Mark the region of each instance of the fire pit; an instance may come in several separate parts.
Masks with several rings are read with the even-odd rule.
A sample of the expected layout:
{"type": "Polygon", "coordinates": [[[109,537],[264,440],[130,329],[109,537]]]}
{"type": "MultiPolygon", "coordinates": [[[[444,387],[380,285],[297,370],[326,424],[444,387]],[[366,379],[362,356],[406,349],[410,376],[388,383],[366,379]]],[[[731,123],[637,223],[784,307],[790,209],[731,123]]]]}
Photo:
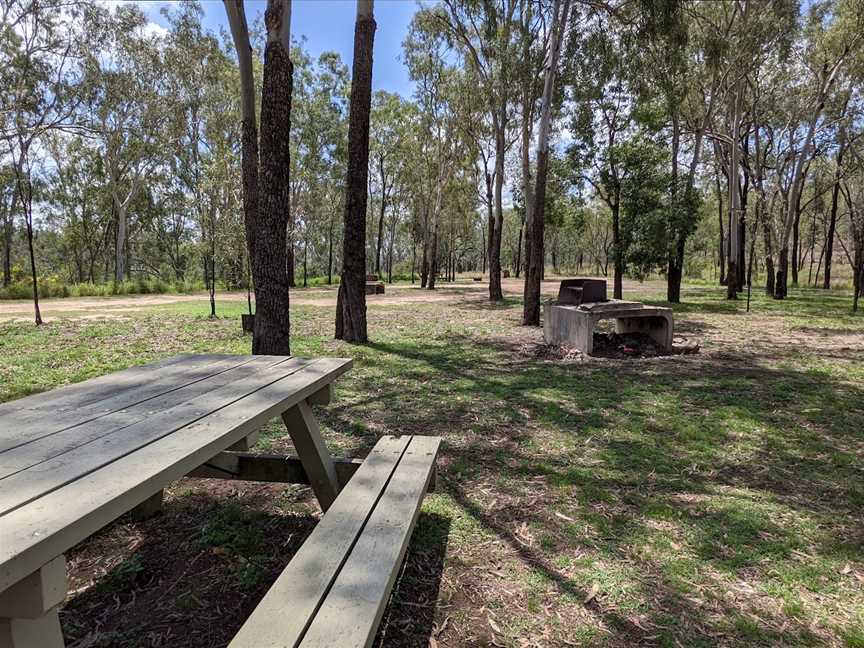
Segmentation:
{"type": "Polygon", "coordinates": [[[672,350],[673,330],[673,320],[672,309],[645,305],[639,302],[606,299],[606,281],[594,279],[569,279],[561,282],[558,300],[550,300],[544,303],[544,336],[546,343],[572,346],[589,355],[594,352],[594,328],[600,320],[615,319],[615,331],[618,335],[641,333],[649,336],[655,343],[658,350],[668,352],[672,350]]]}

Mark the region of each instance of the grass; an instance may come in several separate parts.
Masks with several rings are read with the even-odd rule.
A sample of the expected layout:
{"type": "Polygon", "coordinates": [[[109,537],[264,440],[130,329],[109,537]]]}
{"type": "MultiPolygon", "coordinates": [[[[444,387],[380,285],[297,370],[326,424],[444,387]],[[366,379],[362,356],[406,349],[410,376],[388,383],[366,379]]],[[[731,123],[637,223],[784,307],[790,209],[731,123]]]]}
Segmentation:
{"type": "MultiPolygon", "coordinates": [[[[783,303],[754,294],[752,313],[744,313],[744,302],[726,302],[717,288],[690,286],[675,311],[677,331],[702,343],[699,355],[623,361],[551,362],[535,354],[542,333],[518,325],[522,304],[515,298],[492,308],[468,289],[448,290],[449,302],[370,305],[370,345],[350,346],[332,340],[332,306],[309,304],[292,308],[293,351],[299,355],[351,355],[356,368],[339,383],[336,402],[318,412],[326,438],[334,454],[361,455],[385,432],[443,435],[438,492],[426,499],[407,563],[385,619],[385,645],[437,645],[520,646],[863,646],[864,635],[864,316],[850,314],[848,293],[798,289],[783,303]]],[[[184,646],[224,645],[219,636],[200,636],[177,620],[196,615],[208,593],[229,610],[218,623],[236,628],[305,536],[315,509],[307,489],[214,484],[203,480],[185,480],[172,489],[167,517],[135,526],[122,521],[81,545],[72,561],[72,581],[92,583],[66,606],[63,618],[72,639],[84,637],[90,612],[115,603],[117,578],[134,580],[142,595],[120,599],[126,618],[138,619],[138,638],[157,635],[168,622],[184,646]],[[206,554],[207,586],[179,579],[163,615],[146,595],[171,565],[206,554]],[[104,579],[81,566],[94,556],[136,557],[127,548],[142,536],[155,547],[127,567],[107,567],[104,579]],[[157,553],[169,566],[155,566],[157,553]]],[[[249,352],[249,339],[238,332],[242,301],[219,304],[223,319],[207,320],[204,300],[126,311],[120,319],[59,319],[38,330],[28,323],[0,323],[0,401],[180,352],[249,352]]],[[[263,429],[262,442],[269,450],[291,450],[283,430],[275,421],[263,429]]],[[[105,629],[108,645],[138,645],[122,623],[105,629]]],[[[653,302],[662,298],[648,287],[638,298],[653,302]]]]}

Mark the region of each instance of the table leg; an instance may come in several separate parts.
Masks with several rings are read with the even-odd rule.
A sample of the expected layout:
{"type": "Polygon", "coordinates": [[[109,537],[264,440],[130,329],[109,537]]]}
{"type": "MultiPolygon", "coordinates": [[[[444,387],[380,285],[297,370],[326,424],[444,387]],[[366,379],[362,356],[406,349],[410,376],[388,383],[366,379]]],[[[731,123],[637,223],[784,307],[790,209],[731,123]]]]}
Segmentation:
{"type": "Polygon", "coordinates": [[[259,442],[260,433],[257,430],[228,447],[227,450],[232,451],[239,451],[243,452],[248,451],[259,442]]]}
{"type": "Polygon", "coordinates": [[[164,490],[160,490],[143,502],[135,506],[130,512],[131,519],[136,522],[141,522],[149,519],[155,516],[161,512],[163,507],[164,490]]]}
{"type": "Polygon", "coordinates": [[[6,590],[0,593],[0,648],[62,648],[64,644],[59,620],[58,607],[64,600],[66,589],[66,570],[64,557],[60,556],[6,590]]]}
{"type": "Polygon", "coordinates": [[[339,493],[339,484],[334,464],[321,436],[319,427],[308,402],[302,401],[282,414],[282,418],[309,479],[310,483],[323,511],[326,511],[339,493]]]}

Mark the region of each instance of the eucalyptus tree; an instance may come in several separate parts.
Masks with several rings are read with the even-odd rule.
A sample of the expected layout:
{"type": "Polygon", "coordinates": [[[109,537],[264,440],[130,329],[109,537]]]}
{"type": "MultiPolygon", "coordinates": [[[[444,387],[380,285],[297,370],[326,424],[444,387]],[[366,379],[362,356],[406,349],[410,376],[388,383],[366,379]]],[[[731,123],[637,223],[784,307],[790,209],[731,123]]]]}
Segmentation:
{"type": "Polygon", "coordinates": [[[350,342],[362,343],[368,341],[365,298],[366,248],[365,243],[368,190],[369,130],[370,117],[374,36],[376,28],[373,10],[373,0],[357,0],[354,40],[354,53],[349,114],[348,147],[343,226],[343,246],[342,273],[338,296],[335,326],[335,337],[350,342]]]}
{"type": "Polygon", "coordinates": [[[114,9],[98,6],[90,7],[86,17],[86,29],[91,45],[85,58],[87,92],[85,113],[90,129],[95,135],[106,168],[106,187],[113,200],[115,257],[114,280],[119,283],[127,278],[130,227],[134,225],[130,208],[144,188],[150,174],[166,160],[164,143],[160,136],[161,126],[168,118],[165,67],[160,37],[146,30],[147,20],[142,11],[134,5],[121,5],[114,9]]]}
{"type": "Polygon", "coordinates": [[[44,146],[49,155],[49,166],[53,169],[48,183],[46,199],[46,212],[49,224],[59,232],[63,256],[71,266],[69,274],[73,281],[95,283],[99,280],[97,267],[109,256],[110,240],[110,204],[106,204],[106,193],[103,189],[104,174],[100,156],[88,139],[81,136],[54,133],[45,141],[44,146]]]}
{"type": "Polygon", "coordinates": [[[525,294],[523,314],[523,325],[540,325],[540,287],[545,262],[544,245],[544,235],[547,177],[549,162],[549,139],[551,126],[553,103],[553,96],[558,68],[558,58],[562,41],[568,22],[570,0],[555,0],[552,12],[552,29],[545,71],[539,132],[537,144],[537,157],[536,190],[533,197],[535,202],[529,225],[530,236],[525,238],[531,243],[530,254],[525,254],[528,265],[525,275],[525,294]]]}
{"type": "MultiPolygon", "coordinates": [[[[169,143],[171,176],[177,180],[183,201],[180,213],[188,213],[200,231],[204,276],[210,295],[211,318],[216,316],[215,296],[218,228],[234,214],[227,210],[231,193],[230,173],[237,161],[234,143],[239,140],[239,107],[236,69],[214,36],[204,31],[201,24],[203,12],[198,3],[185,3],[175,12],[166,12],[170,25],[165,46],[166,71],[169,143]]],[[[174,230],[175,247],[183,230],[182,220],[174,230]]]]}
{"type": "Polygon", "coordinates": [[[479,94],[485,98],[495,140],[494,221],[491,227],[488,245],[489,277],[489,299],[497,302],[503,299],[501,284],[501,242],[503,223],[503,196],[505,157],[507,149],[507,131],[510,123],[514,96],[514,62],[519,54],[517,37],[518,25],[515,19],[521,0],[498,0],[482,2],[475,1],[443,0],[443,10],[435,10],[432,14],[461,54],[464,65],[470,67],[480,81],[479,94]]]}
{"type": "Polygon", "coordinates": [[[533,227],[534,199],[534,184],[530,154],[534,141],[533,135],[537,112],[537,105],[544,88],[544,64],[547,58],[550,36],[558,25],[559,17],[544,10],[543,4],[532,0],[521,0],[518,14],[517,46],[521,54],[512,61],[515,71],[514,80],[518,88],[518,104],[520,116],[520,151],[521,189],[524,199],[523,218],[519,228],[517,258],[514,269],[518,279],[522,263],[520,258],[524,230],[526,281],[532,248],[530,236],[533,227]]]}
{"type": "Polygon", "coordinates": [[[423,174],[418,188],[423,193],[422,219],[424,236],[423,257],[421,268],[421,285],[433,291],[438,273],[438,261],[440,217],[447,198],[449,186],[471,148],[464,146],[462,136],[466,131],[460,126],[463,116],[460,110],[463,106],[461,98],[468,89],[470,77],[448,62],[447,44],[441,31],[437,30],[440,17],[435,11],[421,11],[416,14],[403,47],[410,75],[416,84],[415,99],[420,110],[417,137],[422,159],[421,169],[423,174]]]}
{"type": "Polygon", "coordinates": [[[805,176],[805,169],[814,154],[817,132],[825,126],[824,114],[826,105],[832,93],[836,91],[835,83],[849,61],[858,55],[864,42],[864,6],[853,0],[843,0],[836,3],[818,3],[811,11],[801,54],[805,69],[809,72],[809,83],[802,95],[802,117],[799,128],[803,136],[799,147],[796,138],[790,138],[788,152],[791,159],[791,179],[784,206],[779,239],[779,265],[776,276],[774,297],[778,299],[786,298],[790,258],[790,241],[800,208],[800,198],[805,176]]]}
{"type": "Polygon", "coordinates": [[[406,122],[404,111],[404,102],[398,94],[378,90],[373,96],[370,118],[370,175],[375,179],[371,182],[379,192],[378,204],[379,208],[375,239],[375,257],[374,272],[380,275],[386,210],[391,204],[403,161],[401,154],[406,122]]]}
{"type": "MultiPolygon", "coordinates": [[[[345,171],[347,128],[347,100],[349,81],[347,68],[335,52],[323,52],[315,62],[295,48],[297,60],[302,62],[299,74],[295,74],[295,95],[292,130],[292,228],[301,224],[304,234],[300,239],[304,261],[304,272],[308,271],[308,253],[310,242],[314,253],[318,248],[327,249],[327,265],[328,282],[332,282],[334,252],[342,200],[339,194],[345,171]]],[[[289,280],[293,280],[292,254],[289,263],[289,280]]]]}
{"type": "Polygon", "coordinates": [[[289,355],[290,349],[289,287],[285,261],[288,223],[290,219],[290,155],[291,99],[293,87],[293,66],[290,55],[291,0],[268,0],[265,15],[266,35],[261,96],[260,138],[255,117],[255,87],[251,44],[242,0],[224,0],[240,70],[242,130],[242,165],[245,226],[255,288],[256,308],[252,350],[256,354],[289,355]]]}
{"type": "Polygon", "coordinates": [[[43,174],[35,158],[40,155],[40,144],[47,134],[64,129],[73,130],[75,126],[74,114],[79,100],[76,90],[80,82],[79,58],[81,33],[75,26],[83,3],[72,3],[61,0],[22,0],[3,4],[0,31],[0,83],[4,87],[0,97],[0,141],[14,177],[15,194],[8,209],[4,231],[7,249],[11,238],[10,218],[17,204],[25,221],[34,307],[34,318],[37,325],[43,323],[39,307],[38,281],[34,243],[33,205],[35,175],[43,174]]]}
{"type": "Polygon", "coordinates": [[[11,263],[12,255],[12,241],[14,233],[14,216],[17,203],[17,194],[14,174],[10,165],[0,166],[0,228],[2,228],[3,244],[3,283],[4,287],[8,286],[12,279],[11,263]]]}
{"type": "Polygon", "coordinates": [[[591,11],[584,17],[585,29],[572,31],[568,44],[566,77],[568,86],[568,98],[572,107],[570,126],[573,137],[568,153],[580,180],[591,186],[597,196],[608,206],[611,216],[613,287],[613,297],[621,300],[625,254],[621,231],[621,198],[623,175],[618,148],[637,133],[634,123],[638,106],[636,85],[641,77],[631,30],[605,11],[591,11]]]}

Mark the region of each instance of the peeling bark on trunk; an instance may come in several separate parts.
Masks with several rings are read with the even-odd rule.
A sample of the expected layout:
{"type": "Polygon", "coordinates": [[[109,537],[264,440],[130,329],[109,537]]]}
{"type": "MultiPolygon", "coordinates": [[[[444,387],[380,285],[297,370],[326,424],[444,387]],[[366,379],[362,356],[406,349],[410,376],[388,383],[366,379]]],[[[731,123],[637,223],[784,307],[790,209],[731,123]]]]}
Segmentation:
{"type": "Polygon", "coordinates": [[[247,24],[242,0],[222,0],[225,6],[233,41],[238,57],[241,88],[241,111],[242,115],[241,130],[241,166],[243,190],[244,225],[250,262],[255,256],[255,228],[258,211],[258,139],[255,100],[255,92],[251,51],[247,24]]]}
{"type": "Polygon", "coordinates": [[[367,331],[365,289],[366,260],[365,255],[366,215],[368,192],[369,120],[370,115],[374,37],[376,25],[373,15],[373,0],[358,0],[354,40],[354,53],[349,114],[348,163],[344,214],[343,265],[336,316],[336,339],[362,343],[368,340],[367,331]]]}

